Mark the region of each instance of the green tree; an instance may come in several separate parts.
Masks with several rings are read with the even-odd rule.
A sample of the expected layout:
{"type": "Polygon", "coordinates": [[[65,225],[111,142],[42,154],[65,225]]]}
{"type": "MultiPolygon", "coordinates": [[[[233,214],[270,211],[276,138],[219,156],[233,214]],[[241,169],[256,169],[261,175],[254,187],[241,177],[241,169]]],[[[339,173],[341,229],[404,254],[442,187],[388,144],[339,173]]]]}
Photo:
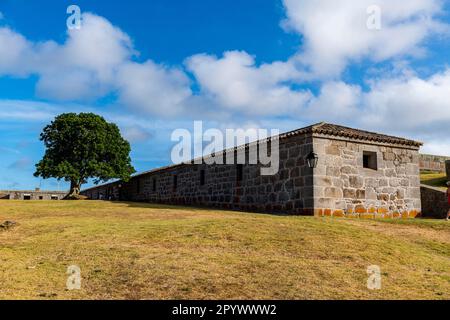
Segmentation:
{"type": "Polygon", "coordinates": [[[131,150],[129,142],[122,138],[119,128],[115,124],[106,122],[103,117],[90,113],[69,113],[59,115],[48,125],[44,128],[39,139],[44,142],[46,149],[44,157],[36,166],[35,177],[63,179],[71,184],[68,198],[78,198],[81,187],[87,180],[92,178],[96,184],[117,178],[127,181],[135,171],[131,164],[131,160],[129,155],[131,150]]]}

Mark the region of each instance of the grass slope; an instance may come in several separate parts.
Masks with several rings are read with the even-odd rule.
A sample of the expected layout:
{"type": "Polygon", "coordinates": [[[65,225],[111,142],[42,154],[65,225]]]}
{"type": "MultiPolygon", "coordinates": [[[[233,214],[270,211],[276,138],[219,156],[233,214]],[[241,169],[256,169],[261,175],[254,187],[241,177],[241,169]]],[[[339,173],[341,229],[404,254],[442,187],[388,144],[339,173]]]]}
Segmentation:
{"type": "Polygon", "coordinates": [[[433,172],[427,171],[423,171],[425,172],[421,172],[421,183],[434,187],[438,187],[444,190],[448,189],[446,185],[447,181],[446,173],[433,172]]]}
{"type": "Polygon", "coordinates": [[[443,221],[421,220],[395,221],[370,221],[305,217],[276,216],[128,203],[116,203],[91,201],[69,202],[37,202],[3,201],[0,205],[0,220],[16,220],[20,225],[7,231],[0,231],[0,299],[215,299],[420,299],[450,299],[450,223],[443,221]],[[366,269],[369,265],[380,265],[382,272],[382,290],[371,291],[366,288],[366,269]],[[66,291],[67,267],[74,264],[80,266],[82,273],[82,291],[66,291]]]}

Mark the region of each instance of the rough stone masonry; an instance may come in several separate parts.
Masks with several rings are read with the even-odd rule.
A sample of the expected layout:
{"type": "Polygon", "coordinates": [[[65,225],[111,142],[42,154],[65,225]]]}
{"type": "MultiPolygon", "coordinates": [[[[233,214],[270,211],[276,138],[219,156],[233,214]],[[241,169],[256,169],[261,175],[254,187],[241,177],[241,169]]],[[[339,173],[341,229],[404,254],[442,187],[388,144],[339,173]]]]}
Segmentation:
{"type": "MultiPolygon", "coordinates": [[[[371,218],[379,217],[390,218],[402,218],[416,217],[421,211],[419,163],[419,149],[422,144],[416,141],[324,123],[320,123],[278,136],[280,148],[280,171],[272,176],[260,176],[261,165],[227,165],[185,164],[170,166],[136,175],[128,182],[118,181],[85,190],[81,193],[93,199],[132,201],[203,206],[245,211],[324,216],[371,218]],[[308,166],[305,157],[313,151],[318,155],[318,166],[313,169],[308,166]]],[[[234,151],[244,148],[248,154],[248,146],[242,146],[234,151]]]]}

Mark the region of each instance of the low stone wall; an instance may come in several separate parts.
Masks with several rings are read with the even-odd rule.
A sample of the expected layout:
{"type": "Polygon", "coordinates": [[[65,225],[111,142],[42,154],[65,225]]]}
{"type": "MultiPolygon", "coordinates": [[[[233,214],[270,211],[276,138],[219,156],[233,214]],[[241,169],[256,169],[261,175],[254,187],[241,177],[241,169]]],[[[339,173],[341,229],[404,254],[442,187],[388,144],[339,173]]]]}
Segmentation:
{"type": "MultiPolygon", "coordinates": [[[[264,176],[260,174],[261,164],[232,165],[206,164],[191,165],[187,164],[158,170],[136,176],[127,182],[117,182],[85,190],[81,193],[90,199],[99,200],[118,200],[181,205],[190,205],[257,212],[283,213],[297,215],[313,215],[313,171],[307,166],[305,158],[312,149],[312,137],[308,135],[299,135],[280,142],[279,159],[279,172],[271,176],[264,176]]],[[[245,159],[249,159],[247,150],[245,159]]]]}
{"type": "Polygon", "coordinates": [[[0,200],[4,200],[9,199],[9,194],[3,193],[0,192],[0,200]]]}
{"type": "Polygon", "coordinates": [[[440,189],[431,187],[430,186],[422,185],[421,188],[422,213],[422,217],[431,218],[445,218],[447,214],[449,206],[447,200],[446,192],[440,189]]]}
{"type": "Polygon", "coordinates": [[[15,190],[11,191],[0,191],[0,200],[62,200],[67,194],[67,192],[55,191],[26,191],[15,190]]]}
{"type": "Polygon", "coordinates": [[[446,170],[446,161],[450,161],[450,157],[438,156],[435,155],[421,154],[419,160],[420,170],[424,171],[428,171],[445,172],[446,170]]]}

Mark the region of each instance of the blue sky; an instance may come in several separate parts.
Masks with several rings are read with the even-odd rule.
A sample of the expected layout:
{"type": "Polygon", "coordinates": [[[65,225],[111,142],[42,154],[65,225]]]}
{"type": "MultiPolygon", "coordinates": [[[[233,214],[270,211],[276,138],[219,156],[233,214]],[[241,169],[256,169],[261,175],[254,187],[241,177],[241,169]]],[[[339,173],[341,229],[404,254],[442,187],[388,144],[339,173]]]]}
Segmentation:
{"type": "Polygon", "coordinates": [[[413,138],[425,142],[423,152],[450,155],[450,133],[449,6],[445,1],[435,0],[398,1],[332,0],[163,1],[50,1],[0,0],[0,190],[41,187],[48,189],[67,188],[66,184],[51,180],[42,181],[33,177],[34,165],[42,157],[44,149],[38,138],[43,126],[59,113],[89,111],[95,112],[118,124],[126,138],[132,143],[133,165],[140,171],[168,164],[170,160],[170,133],[177,128],[192,128],[194,120],[203,120],[206,126],[219,128],[258,127],[284,131],[321,121],[326,121],[413,138]],[[68,30],[66,8],[72,4],[78,5],[83,13],[81,30],[68,30]],[[370,29],[366,23],[371,17],[380,18],[380,29],[370,29]],[[380,11],[378,16],[366,10],[374,3],[380,11]]]}

